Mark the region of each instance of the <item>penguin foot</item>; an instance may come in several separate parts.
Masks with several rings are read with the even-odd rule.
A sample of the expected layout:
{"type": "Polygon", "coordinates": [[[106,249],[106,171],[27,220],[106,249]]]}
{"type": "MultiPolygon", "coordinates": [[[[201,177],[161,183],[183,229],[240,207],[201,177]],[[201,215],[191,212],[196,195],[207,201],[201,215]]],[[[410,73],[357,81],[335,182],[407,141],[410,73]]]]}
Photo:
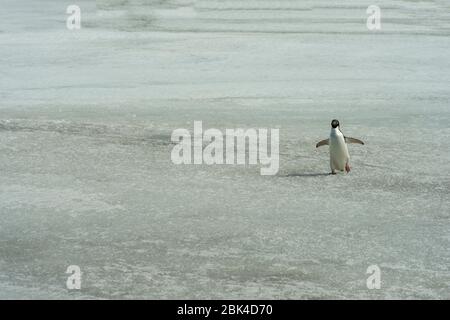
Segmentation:
{"type": "Polygon", "coordinates": [[[336,173],[337,172],[334,171],[330,172],[330,175],[336,175],[336,173]]]}
{"type": "Polygon", "coordinates": [[[351,170],[351,169],[348,163],[345,165],[345,170],[348,174],[351,170]]]}

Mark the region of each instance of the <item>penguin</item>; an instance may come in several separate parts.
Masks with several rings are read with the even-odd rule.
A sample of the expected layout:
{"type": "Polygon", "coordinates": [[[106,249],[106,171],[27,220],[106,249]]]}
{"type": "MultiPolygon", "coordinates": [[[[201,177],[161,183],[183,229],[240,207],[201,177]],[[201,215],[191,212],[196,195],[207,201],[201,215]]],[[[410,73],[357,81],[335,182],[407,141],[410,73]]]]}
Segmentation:
{"type": "Polygon", "coordinates": [[[316,148],[321,147],[319,146],[329,145],[330,157],[330,162],[331,174],[336,174],[336,170],[341,171],[345,170],[348,174],[351,169],[349,163],[350,158],[347,146],[348,143],[354,143],[364,145],[364,142],[358,139],[353,138],[344,136],[340,129],[340,124],[338,120],[334,119],[331,123],[331,130],[329,138],[321,141],[316,144],[316,148]]]}

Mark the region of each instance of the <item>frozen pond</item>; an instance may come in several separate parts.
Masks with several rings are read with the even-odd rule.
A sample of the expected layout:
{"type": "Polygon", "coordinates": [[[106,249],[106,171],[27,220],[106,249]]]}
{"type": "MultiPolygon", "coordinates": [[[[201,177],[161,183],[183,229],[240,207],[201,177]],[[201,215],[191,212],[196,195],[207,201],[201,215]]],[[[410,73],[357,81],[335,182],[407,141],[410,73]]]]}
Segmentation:
{"type": "Polygon", "coordinates": [[[382,30],[368,31],[366,9],[373,1],[225,1],[179,0],[157,1],[76,1],[82,11],[82,29],[66,30],[66,1],[1,0],[0,10],[0,298],[179,299],[187,298],[267,299],[377,299],[400,298],[450,299],[450,4],[446,1],[380,1],[382,30]],[[175,165],[170,161],[172,131],[177,128],[192,129],[195,120],[202,120],[204,128],[278,128],[280,132],[280,170],[276,176],[260,176],[259,166],[203,165],[175,165]],[[353,172],[329,177],[328,148],[315,149],[315,143],[327,136],[332,118],[340,119],[344,133],[366,141],[366,146],[349,145],[353,172]],[[83,273],[81,290],[69,291],[66,287],[68,265],[79,265],[83,273]],[[366,268],[376,264],[381,270],[381,290],[368,290],[366,268]]]}

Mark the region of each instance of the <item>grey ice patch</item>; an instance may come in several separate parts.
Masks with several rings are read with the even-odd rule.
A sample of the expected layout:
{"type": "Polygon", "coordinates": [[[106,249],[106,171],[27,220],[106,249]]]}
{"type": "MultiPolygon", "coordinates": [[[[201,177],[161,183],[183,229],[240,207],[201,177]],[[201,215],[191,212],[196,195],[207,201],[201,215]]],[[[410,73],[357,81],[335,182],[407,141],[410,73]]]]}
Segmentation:
{"type": "Polygon", "coordinates": [[[136,145],[145,144],[166,146],[170,145],[170,135],[159,132],[155,132],[151,129],[139,126],[95,123],[87,123],[75,121],[57,120],[41,120],[12,119],[8,120],[0,120],[0,131],[19,132],[41,132],[56,133],[66,135],[82,136],[102,140],[109,143],[116,143],[126,145],[136,145]]]}

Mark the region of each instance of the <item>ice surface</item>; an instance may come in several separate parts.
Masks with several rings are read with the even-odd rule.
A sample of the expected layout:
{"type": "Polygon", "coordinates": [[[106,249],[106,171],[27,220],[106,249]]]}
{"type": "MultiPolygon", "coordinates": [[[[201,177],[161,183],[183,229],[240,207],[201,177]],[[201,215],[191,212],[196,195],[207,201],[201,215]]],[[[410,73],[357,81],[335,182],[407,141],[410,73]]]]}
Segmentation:
{"type": "Polygon", "coordinates": [[[382,10],[382,31],[372,32],[366,29],[366,9],[373,1],[96,1],[77,1],[82,10],[82,30],[70,31],[65,28],[66,1],[1,0],[0,21],[0,298],[290,298],[349,298],[372,299],[401,298],[449,299],[450,187],[450,6],[448,1],[377,1],[382,10]],[[202,120],[204,128],[280,128],[280,172],[275,176],[260,176],[258,166],[174,166],[170,160],[170,134],[175,128],[193,129],[193,120],[202,120]],[[328,136],[330,120],[338,117],[346,134],[365,140],[366,146],[350,145],[353,172],[330,177],[327,148],[315,150],[315,143],[328,136]],[[65,272],[68,265],[79,265],[83,273],[82,291],[67,291],[65,272]],[[382,286],[380,290],[366,289],[367,267],[374,264],[381,268],[382,286]]]}

